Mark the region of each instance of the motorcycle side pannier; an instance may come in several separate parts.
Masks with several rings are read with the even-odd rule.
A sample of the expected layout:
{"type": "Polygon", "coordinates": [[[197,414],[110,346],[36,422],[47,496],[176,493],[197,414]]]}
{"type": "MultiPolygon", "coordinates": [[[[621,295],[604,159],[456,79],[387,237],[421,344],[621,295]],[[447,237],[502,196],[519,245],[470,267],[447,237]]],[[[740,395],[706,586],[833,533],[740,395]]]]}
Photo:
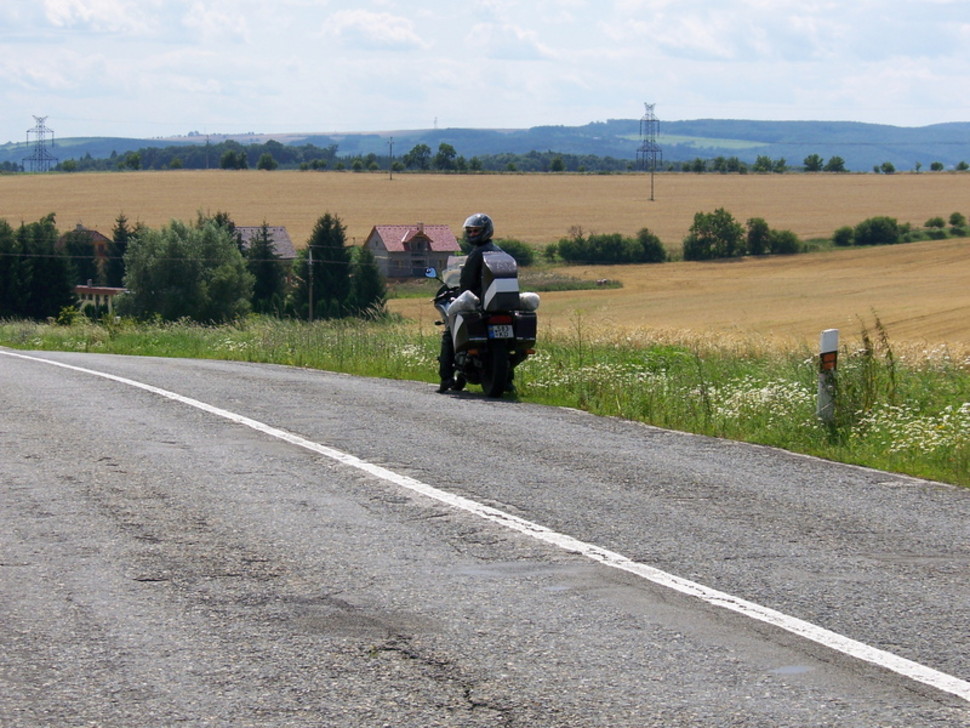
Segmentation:
{"type": "Polygon", "coordinates": [[[462,352],[481,345],[487,341],[487,328],[485,318],[480,312],[464,312],[455,317],[454,324],[454,346],[456,352],[462,352]]]}
{"type": "Polygon", "coordinates": [[[524,349],[531,349],[535,347],[537,334],[537,317],[534,312],[516,311],[514,314],[514,331],[516,340],[519,348],[524,349]]]}
{"type": "Polygon", "coordinates": [[[517,276],[517,265],[515,259],[510,255],[502,251],[486,251],[483,256],[482,287],[482,302],[484,310],[488,312],[513,310],[518,307],[519,299],[519,286],[517,276]]]}

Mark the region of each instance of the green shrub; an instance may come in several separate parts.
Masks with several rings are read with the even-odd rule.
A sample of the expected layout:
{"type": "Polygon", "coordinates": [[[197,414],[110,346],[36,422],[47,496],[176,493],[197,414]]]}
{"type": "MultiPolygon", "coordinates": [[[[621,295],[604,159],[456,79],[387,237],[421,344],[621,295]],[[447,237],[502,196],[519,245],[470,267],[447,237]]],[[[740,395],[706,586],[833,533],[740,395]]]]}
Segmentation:
{"type": "Polygon", "coordinates": [[[834,232],[832,240],[835,246],[844,247],[852,246],[854,243],[854,228],[845,225],[834,232]]]}
{"type": "Polygon", "coordinates": [[[495,241],[503,250],[514,258],[520,267],[526,267],[532,265],[535,260],[535,250],[529,245],[521,241],[513,239],[500,239],[495,241]]]}
{"type": "Polygon", "coordinates": [[[900,227],[896,219],[885,216],[876,216],[859,223],[854,230],[854,238],[855,244],[860,246],[869,245],[880,245],[895,244],[899,242],[901,233],[900,227]]]}
{"type": "Polygon", "coordinates": [[[799,253],[801,249],[800,241],[794,232],[789,230],[772,230],[770,238],[770,250],[772,254],[779,255],[789,255],[799,253]]]}
{"type": "Polygon", "coordinates": [[[642,228],[637,234],[636,240],[640,247],[640,262],[649,263],[660,263],[665,262],[668,258],[668,253],[660,238],[651,232],[646,228],[642,228]]]}
{"type": "Polygon", "coordinates": [[[771,247],[771,230],[767,222],[762,218],[751,218],[746,222],[747,232],[747,250],[750,255],[763,255],[770,251],[771,247]]]}
{"type": "Polygon", "coordinates": [[[580,230],[569,237],[561,239],[558,245],[558,254],[564,260],[572,263],[595,264],[623,264],[664,262],[667,258],[667,252],[660,239],[644,227],[635,238],[629,238],[617,233],[584,235],[580,230]]]}

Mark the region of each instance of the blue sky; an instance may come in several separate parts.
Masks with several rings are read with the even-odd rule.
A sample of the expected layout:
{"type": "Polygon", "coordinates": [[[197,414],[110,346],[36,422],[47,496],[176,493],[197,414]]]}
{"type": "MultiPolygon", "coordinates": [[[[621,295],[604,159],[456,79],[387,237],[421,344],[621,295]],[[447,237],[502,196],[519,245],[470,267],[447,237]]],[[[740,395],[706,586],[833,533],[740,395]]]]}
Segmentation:
{"type": "Polygon", "coordinates": [[[36,116],[45,116],[56,137],[91,136],[162,137],[197,131],[204,133],[374,131],[439,127],[517,128],[541,125],[577,125],[614,118],[639,118],[650,101],[661,121],[706,118],[845,120],[913,126],[970,119],[970,0],[453,0],[2,0],[0,16],[0,141],[23,141],[36,116]]]}

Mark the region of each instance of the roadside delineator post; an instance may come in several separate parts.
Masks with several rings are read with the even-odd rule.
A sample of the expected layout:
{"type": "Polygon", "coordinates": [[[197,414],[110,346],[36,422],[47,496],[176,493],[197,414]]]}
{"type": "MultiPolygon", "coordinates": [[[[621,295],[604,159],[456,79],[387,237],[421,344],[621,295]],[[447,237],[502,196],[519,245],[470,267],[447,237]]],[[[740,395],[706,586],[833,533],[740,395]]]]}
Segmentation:
{"type": "Polygon", "coordinates": [[[839,329],[829,329],[822,332],[820,339],[820,351],[818,381],[817,415],[825,424],[833,424],[835,417],[835,406],[836,380],[839,334],[839,329]]]}

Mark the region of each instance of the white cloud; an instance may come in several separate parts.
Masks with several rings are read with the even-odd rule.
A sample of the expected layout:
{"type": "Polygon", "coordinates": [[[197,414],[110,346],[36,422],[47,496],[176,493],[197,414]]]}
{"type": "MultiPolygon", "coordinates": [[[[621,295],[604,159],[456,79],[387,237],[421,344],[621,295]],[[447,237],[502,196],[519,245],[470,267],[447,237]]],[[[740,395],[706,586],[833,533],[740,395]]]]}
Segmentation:
{"type": "Polygon", "coordinates": [[[431,46],[430,42],[418,33],[412,21],[407,18],[386,13],[380,13],[359,9],[339,11],[328,18],[324,24],[324,32],[337,36],[349,45],[370,49],[381,49],[398,51],[425,50],[431,46]]]}
{"type": "Polygon", "coordinates": [[[551,59],[555,55],[552,50],[541,42],[537,32],[510,25],[499,25],[488,23],[474,25],[467,37],[467,47],[477,55],[500,60],[538,60],[551,59]]]}
{"type": "Polygon", "coordinates": [[[100,33],[133,33],[140,34],[149,31],[152,25],[148,13],[155,4],[154,2],[140,3],[127,0],[43,0],[44,13],[48,23],[57,28],[84,30],[100,33]]]}
{"type": "Polygon", "coordinates": [[[247,13],[241,12],[239,7],[228,6],[223,8],[219,7],[219,3],[194,2],[182,18],[183,25],[190,30],[199,33],[204,42],[248,42],[252,40],[252,36],[247,13]]]}

